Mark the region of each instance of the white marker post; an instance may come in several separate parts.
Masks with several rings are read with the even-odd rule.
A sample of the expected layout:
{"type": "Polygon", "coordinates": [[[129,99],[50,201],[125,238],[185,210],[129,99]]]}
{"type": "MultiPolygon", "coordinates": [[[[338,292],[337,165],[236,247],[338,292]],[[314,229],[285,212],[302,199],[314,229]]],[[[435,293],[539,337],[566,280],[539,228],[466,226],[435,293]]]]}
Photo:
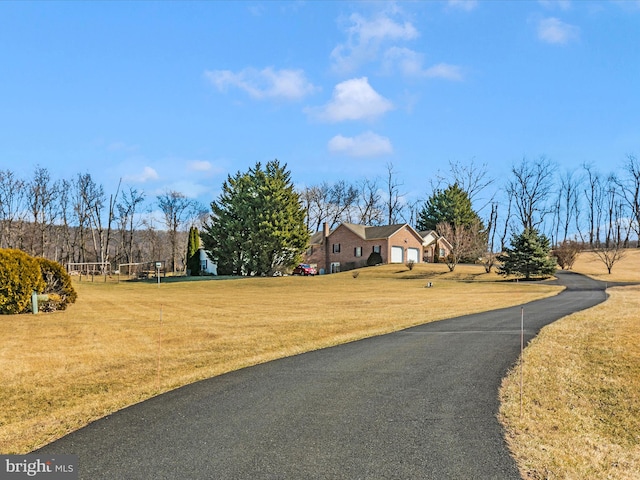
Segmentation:
{"type": "Polygon", "coordinates": [[[521,338],[520,367],[520,416],[522,419],[523,411],[523,366],[524,360],[523,356],[524,342],[524,307],[521,307],[521,338]]]}

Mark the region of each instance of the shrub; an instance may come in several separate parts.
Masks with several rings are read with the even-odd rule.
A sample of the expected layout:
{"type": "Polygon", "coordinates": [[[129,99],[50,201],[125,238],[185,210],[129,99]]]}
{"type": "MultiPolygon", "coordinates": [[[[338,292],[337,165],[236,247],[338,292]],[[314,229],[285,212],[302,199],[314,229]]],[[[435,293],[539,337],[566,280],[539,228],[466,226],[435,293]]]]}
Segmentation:
{"type": "Polygon", "coordinates": [[[33,291],[40,293],[45,289],[45,283],[38,262],[32,257],[21,251],[10,249],[0,249],[0,314],[15,314],[25,312],[29,310],[31,300],[31,296],[33,291]]]}
{"type": "Polygon", "coordinates": [[[413,260],[408,260],[405,265],[406,265],[410,272],[411,271],[412,271],[415,265],[415,261],[413,260]]]}
{"type": "Polygon", "coordinates": [[[367,260],[367,266],[373,266],[378,265],[383,263],[382,258],[380,253],[376,252],[372,252],[369,256],[367,260]]]}
{"type": "Polygon", "coordinates": [[[40,303],[40,309],[47,312],[59,310],[65,310],[68,304],[76,302],[77,294],[72,285],[71,279],[64,267],[57,262],[42,258],[37,258],[43,279],[46,285],[43,292],[49,296],[49,300],[44,302],[40,303]]]}
{"type": "Polygon", "coordinates": [[[505,248],[505,252],[498,256],[498,261],[502,262],[497,272],[503,276],[514,275],[523,277],[528,280],[534,277],[539,277],[546,278],[554,274],[557,265],[556,259],[550,256],[551,249],[549,239],[544,235],[539,233],[537,230],[528,228],[522,234],[513,236],[511,240],[511,248],[505,248]]]}
{"type": "Polygon", "coordinates": [[[582,246],[578,242],[571,240],[566,240],[561,243],[553,250],[553,254],[556,258],[558,263],[563,270],[567,269],[571,270],[579,252],[582,250],[582,246]]]}

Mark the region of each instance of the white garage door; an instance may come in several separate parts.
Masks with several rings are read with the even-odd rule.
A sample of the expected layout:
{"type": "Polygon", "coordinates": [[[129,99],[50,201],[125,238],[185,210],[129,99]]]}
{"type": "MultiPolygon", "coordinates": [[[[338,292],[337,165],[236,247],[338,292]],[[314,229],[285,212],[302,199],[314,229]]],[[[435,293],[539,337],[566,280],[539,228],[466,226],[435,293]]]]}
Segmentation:
{"type": "Polygon", "coordinates": [[[391,250],[391,263],[403,263],[404,259],[403,251],[403,247],[392,247],[391,250]]]}
{"type": "Polygon", "coordinates": [[[407,253],[407,261],[409,262],[413,261],[414,263],[418,263],[419,261],[419,249],[415,248],[408,248],[407,253]]]}

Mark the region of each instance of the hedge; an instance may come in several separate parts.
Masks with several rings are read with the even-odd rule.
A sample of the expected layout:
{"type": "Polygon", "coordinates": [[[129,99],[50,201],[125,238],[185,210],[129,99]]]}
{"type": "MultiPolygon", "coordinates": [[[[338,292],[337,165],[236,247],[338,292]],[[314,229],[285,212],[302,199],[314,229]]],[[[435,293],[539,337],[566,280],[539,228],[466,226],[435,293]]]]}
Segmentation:
{"type": "Polygon", "coordinates": [[[72,285],[70,277],[63,267],[57,262],[42,258],[37,258],[46,287],[43,292],[49,296],[49,300],[44,302],[40,303],[40,310],[47,312],[66,309],[67,305],[76,301],[77,295],[72,285]]]}
{"type": "Polygon", "coordinates": [[[19,250],[9,249],[0,249],[0,314],[15,314],[29,312],[31,308],[31,296],[34,291],[40,294],[48,294],[49,300],[39,302],[39,310],[46,312],[66,309],[67,305],[76,301],[77,295],[72,285],[70,277],[61,265],[57,262],[42,258],[35,258],[19,250]]]}
{"type": "Polygon", "coordinates": [[[30,305],[32,292],[42,293],[46,287],[38,261],[20,250],[8,249],[0,249],[0,314],[15,314],[28,311],[30,305]]]}

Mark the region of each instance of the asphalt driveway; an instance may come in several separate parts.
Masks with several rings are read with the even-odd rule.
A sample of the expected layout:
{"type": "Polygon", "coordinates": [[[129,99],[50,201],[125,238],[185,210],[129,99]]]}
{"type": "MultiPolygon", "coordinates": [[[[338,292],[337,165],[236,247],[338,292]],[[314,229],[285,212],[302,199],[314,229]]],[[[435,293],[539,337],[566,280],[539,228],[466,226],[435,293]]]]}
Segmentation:
{"type": "MultiPolygon", "coordinates": [[[[117,412],[55,442],[35,453],[79,454],[80,478],[88,480],[238,479],[516,479],[521,477],[506,447],[496,415],[499,405],[497,394],[502,377],[519,356],[521,306],[432,323],[394,333],[267,363],[190,385],[117,412]]],[[[543,326],[576,311],[596,305],[606,299],[604,284],[573,273],[559,272],[558,282],[568,288],[557,296],[524,305],[526,341],[531,340],[543,326]]]]}

